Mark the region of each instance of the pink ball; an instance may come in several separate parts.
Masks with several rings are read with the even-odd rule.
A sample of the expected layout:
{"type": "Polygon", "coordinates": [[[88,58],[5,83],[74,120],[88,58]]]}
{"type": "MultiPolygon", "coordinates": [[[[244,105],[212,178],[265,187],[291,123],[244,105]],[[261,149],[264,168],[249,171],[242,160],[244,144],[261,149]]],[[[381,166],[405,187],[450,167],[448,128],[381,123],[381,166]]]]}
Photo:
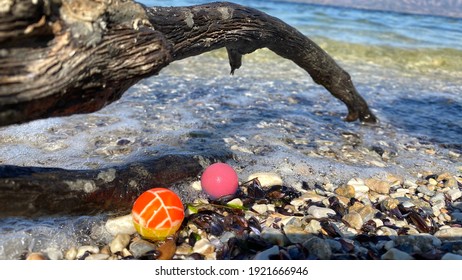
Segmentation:
{"type": "Polygon", "coordinates": [[[206,168],[201,178],[201,184],[202,188],[210,197],[214,199],[233,194],[236,192],[239,184],[238,179],[238,175],[230,165],[223,163],[215,163],[206,168]]]}

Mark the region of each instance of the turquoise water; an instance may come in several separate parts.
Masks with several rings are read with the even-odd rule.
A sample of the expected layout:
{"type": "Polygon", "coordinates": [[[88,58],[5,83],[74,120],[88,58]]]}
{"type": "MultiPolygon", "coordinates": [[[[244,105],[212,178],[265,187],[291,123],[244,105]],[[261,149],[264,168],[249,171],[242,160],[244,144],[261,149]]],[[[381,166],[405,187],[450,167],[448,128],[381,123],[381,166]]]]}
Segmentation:
{"type": "MultiPolygon", "coordinates": [[[[250,0],[234,2],[256,8],[280,18],[303,32],[323,48],[350,73],[358,90],[365,98],[381,122],[375,126],[367,126],[356,123],[346,123],[342,119],[346,114],[345,106],[312,81],[306,73],[291,62],[278,57],[269,51],[261,50],[244,57],[243,67],[230,77],[226,51],[220,50],[172,63],[157,76],[145,79],[127,91],[120,100],[95,113],[36,121],[23,125],[0,128],[0,164],[86,169],[139,160],[143,157],[179,152],[195,153],[209,149],[225,149],[233,152],[236,168],[242,181],[252,172],[268,171],[280,173],[287,185],[297,187],[302,181],[341,184],[354,177],[380,176],[391,172],[413,179],[424,171],[457,173],[462,163],[462,101],[462,19],[349,9],[287,2],[250,0]],[[375,151],[384,151],[382,157],[375,151]]],[[[103,227],[106,216],[84,217],[58,217],[0,219],[0,259],[15,259],[27,251],[63,251],[71,246],[101,244],[111,238],[103,227]]],[[[200,4],[208,1],[179,1],[154,0],[142,2],[147,5],[174,6],[200,4]]]]}

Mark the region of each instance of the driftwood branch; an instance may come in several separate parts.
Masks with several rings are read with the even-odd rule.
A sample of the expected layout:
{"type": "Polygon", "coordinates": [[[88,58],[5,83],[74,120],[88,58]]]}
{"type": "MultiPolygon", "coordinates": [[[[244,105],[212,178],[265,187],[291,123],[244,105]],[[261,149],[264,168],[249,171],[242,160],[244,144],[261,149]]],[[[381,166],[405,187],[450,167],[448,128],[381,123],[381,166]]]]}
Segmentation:
{"type": "MultiPolygon", "coordinates": [[[[120,98],[127,89],[141,79],[156,74],[171,62],[223,47],[227,49],[232,73],[242,65],[242,56],[261,48],[268,48],[280,56],[291,60],[308,72],[315,82],[323,86],[348,107],[347,121],[376,122],[365,101],[356,90],[349,75],[325,52],[308,38],[289,25],[260,11],[230,3],[217,3],[188,7],[146,7],[130,0],[0,0],[0,126],[22,123],[37,119],[93,112],[120,98]]],[[[192,157],[171,156],[104,170],[83,171],[10,166],[0,166],[0,216],[19,215],[39,215],[49,213],[69,213],[111,210],[128,207],[133,200],[142,190],[139,186],[149,187],[156,184],[170,184],[182,179],[197,175],[202,168],[192,157]],[[170,168],[173,159],[175,168],[170,168]]]]}
{"type": "Polygon", "coordinates": [[[95,111],[120,98],[124,91],[144,77],[155,75],[172,61],[200,54],[218,48],[227,47],[232,73],[241,66],[242,56],[260,48],[268,48],[284,58],[288,58],[307,71],[316,83],[320,84],[348,106],[348,121],[359,120],[372,123],[376,120],[364,100],[357,92],[349,76],[331,57],[312,41],[292,27],[277,19],[257,10],[230,3],[218,3],[189,7],[158,7],[148,8],[128,0],[18,0],[12,1],[0,0],[2,4],[0,11],[0,126],[30,121],[35,119],[91,112],[95,111]]]}
{"type": "Polygon", "coordinates": [[[32,217],[57,214],[93,214],[107,212],[129,211],[136,198],[143,192],[154,187],[169,187],[176,183],[194,179],[203,169],[206,162],[223,161],[230,156],[223,154],[211,156],[173,155],[153,158],[134,163],[95,170],[68,170],[56,168],[23,167],[15,166],[0,166],[0,218],[12,216],[23,216],[32,217]]]}

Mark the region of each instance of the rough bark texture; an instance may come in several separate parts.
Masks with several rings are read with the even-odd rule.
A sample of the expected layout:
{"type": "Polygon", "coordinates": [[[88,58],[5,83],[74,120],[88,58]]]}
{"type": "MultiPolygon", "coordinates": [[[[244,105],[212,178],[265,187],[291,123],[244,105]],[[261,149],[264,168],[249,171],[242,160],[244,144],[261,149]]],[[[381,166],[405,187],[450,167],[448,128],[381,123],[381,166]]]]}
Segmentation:
{"type": "MultiPolygon", "coordinates": [[[[242,65],[242,56],[261,48],[268,48],[283,57],[291,60],[309,73],[315,82],[322,85],[332,94],[346,104],[348,110],[347,121],[376,122],[365,101],[357,92],[348,74],[331,57],[312,41],[289,25],[260,11],[230,3],[217,3],[188,7],[158,7],[148,8],[129,0],[0,0],[0,126],[22,123],[37,119],[83,113],[93,112],[120,98],[124,91],[141,79],[156,74],[171,62],[223,47],[227,48],[232,73],[242,65]]],[[[78,171],[0,166],[0,216],[84,212],[127,207],[142,190],[140,186],[149,187],[156,184],[168,184],[199,173],[201,166],[192,158],[173,156],[175,170],[170,165],[172,158],[153,159],[149,162],[135,163],[109,170],[78,171]],[[101,178],[101,174],[112,174],[114,169],[115,176],[111,182],[101,178]]]]}
{"type": "Polygon", "coordinates": [[[192,179],[199,175],[207,163],[217,161],[224,161],[228,156],[223,154],[212,156],[173,155],[154,158],[135,163],[96,170],[67,170],[55,168],[47,168],[8,166],[0,166],[0,218],[14,216],[24,216],[31,217],[58,214],[83,214],[87,215],[105,212],[129,211],[135,199],[143,192],[154,187],[169,187],[173,184],[192,179]]]}

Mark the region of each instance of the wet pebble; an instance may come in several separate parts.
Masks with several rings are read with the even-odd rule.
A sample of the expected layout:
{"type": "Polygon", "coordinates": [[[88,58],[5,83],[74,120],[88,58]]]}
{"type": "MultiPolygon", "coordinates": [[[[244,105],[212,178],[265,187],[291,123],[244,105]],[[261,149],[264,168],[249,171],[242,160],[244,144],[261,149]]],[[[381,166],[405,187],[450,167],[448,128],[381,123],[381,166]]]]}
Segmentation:
{"type": "Polygon", "coordinates": [[[327,243],[324,239],[314,236],[307,240],[303,243],[303,247],[307,249],[310,253],[310,255],[313,255],[317,258],[323,260],[328,260],[331,258],[332,254],[331,248],[328,242],[327,243]]]}
{"type": "Polygon", "coordinates": [[[283,181],[281,177],[278,174],[269,172],[261,172],[257,173],[250,174],[247,180],[250,181],[256,178],[257,178],[261,186],[264,187],[281,186],[283,185],[283,181]]]}
{"type": "Polygon", "coordinates": [[[267,249],[256,254],[254,258],[256,260],[270,260],[272,256],[278,255],[279,253],[279,247],[276,245],[273,246],[267,249]]]}
{"type": "Polygon", "coordinates": [[[109,243],[110,250],[112,253],[116,253],[121,251],[128,246],[128,245],[131,239],[129,234],[117,234],[110,244],[109,243]]]}
{"type": "Polygon", "coordinates": [[[353,211],[343,216],[343,220],[347,223],[347,225],[355,229],[360,230],[363,225],[363,220],[360,214],[356,212],[353,211]]]}
{"type": "Polygon", "coordinates": [[[129,246],[129,252],[134,258],[138,258],[144,255],[149,252],[153,251],[157,249],[157,247],[155,244],[148,241],[141,239],[140,239],[133,241],[129,246]]]}
{"type": "Polygon", "coordinates": [[[453,227],[449,228],[441,229],[434,234],[434,236],[439,238],[441,239],[456,238],[460,238],[462,235],[462,228],[460,227],[453,227]]]}
{"type": "Polygon", "coordinates": [[[382,260],[413,260],[414,258],[410,255],[407,253],[402,251],[395,248],[391,248],[384,254],[381,257],[382,260]]]}
{"type": "MultiPolygon", "coordinates": [[[[289,238],[287,231],[285,236],[284,233],[277,229],[269,227],[267,227],[263,229],[261,233],[261,237],[270,243],[276,245],[280,246],[284,246],[289,243],[287,239],[288,237],[290,241],[290,236],[289,238]]],[[[291,226],[287,227],[285,227],[285,231],[288,230],[290,231],[291,226]]],[[[295,243],[297,242],[292,242],[295,243]]]]}
{"type": "Polygon", "coordinates": [[[452,201],[454,201],[462,197],[462,191],[459,189],[450,189],[447,193],[447,194],[451,200],[452,201]]]}
{"type": "Polygon", "coordinates": [[[316,206],[310,206],[307,212],[315,218],[326,218],[330,216],[328,215],[336,215],[336,212],[333,210],[329,208],[325,208],[316,206]]]}
{"type": "Polygon", "coordinates": [[[47,260],[47,258],[41,253],[37,253],[33,252],[35,253],[31,253],[27,256],[26,260],[47,260]]]}
{"type": "Polygon", "coordinates": [[[435,195],[435,192],[431,190],[426,186],[419,186],[418,188],[417,186],[417,191],[423,194],[431,197],[435,195]]]}
{"type": "Polygon", "coordinates": [[[97,253],[99,254],[92,254],[85,258],[85,260],[107,260],[110,256],[111,255],[105,254],[97,253]]]}
{"type": "Polygon", "coordinates": [[[193,252],[203,255],[205,255],[213,253],[215,251],[215,247],[209,240],[205,239],[200,239],[200,240],[196,242],[193,248],[193,252]]]}
{"type": "Polygon", "coordinates": [[[390,192],[390,188],[391,186],[389,182],[376,179],[372,178],[365,180],[365,185],[372,191],[382,194],[389,194],[390,192]]]}
{"type": "Polygon", "coordinates": [[[77,249],[78,248],[72,247],[66,251],[64,255],[64,258],[67,260],[72,260],[76,259],[78,251],[77,249]]]}
{"type": "Polygon", "coordinates": [[[126,215],[109,219],[108,220],[105,225],[106,230],[112,235],[115,236],[118,234],[126,234],[130,235],[136,233],[136,230],[134,226],[133,221],[131,214],[127,215],[126,215]]]}
{"type": "Polygon", "coordinates": [[[446,255],[445,253],[441,259],[442,260],[462,260],[462,255],[450,253],[446,253],[446,255]]]}

